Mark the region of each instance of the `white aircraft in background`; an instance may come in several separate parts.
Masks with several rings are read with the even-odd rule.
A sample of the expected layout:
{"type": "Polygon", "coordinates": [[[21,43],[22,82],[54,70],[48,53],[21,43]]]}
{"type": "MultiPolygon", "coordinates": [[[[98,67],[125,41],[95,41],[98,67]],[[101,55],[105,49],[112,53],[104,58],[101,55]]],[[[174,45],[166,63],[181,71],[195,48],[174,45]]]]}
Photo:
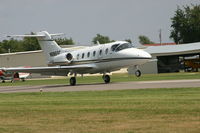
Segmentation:
{"type": "MultiPolygon", "coordinates": [[[[19,35],[7,36],[10,37],[35,37],[37,38],[45,56],[47,61],[48,67],[43,67],[21,68],[4,68],[3,71],[14,72],[37,73],[44,75],[57,75],[62,76],[75,75],[70,78],[70,85],[76,85],[76,78],[77,74],[92,74],[99,73],[103,74],[103,79],[105,83],[110,83],[110,77],[107,73],[129,67],[130,66],[134,66],[138,69],[137,65],[141,65],[147,62],[151,59],[151,55],[145,51],[137,49],[138,48],[133,48],[131,44],[125,41],[118,41],[110,43],[92,46],[77,50],[73,50],[65,49],[61,48],[52,38],[52,36],[56,36],[61,34],[50,34],[44,30],[33,35],[19,35]]],[[[136,76],[140,76],[141,74],[140,70],[136,71],[136,76]]]]}

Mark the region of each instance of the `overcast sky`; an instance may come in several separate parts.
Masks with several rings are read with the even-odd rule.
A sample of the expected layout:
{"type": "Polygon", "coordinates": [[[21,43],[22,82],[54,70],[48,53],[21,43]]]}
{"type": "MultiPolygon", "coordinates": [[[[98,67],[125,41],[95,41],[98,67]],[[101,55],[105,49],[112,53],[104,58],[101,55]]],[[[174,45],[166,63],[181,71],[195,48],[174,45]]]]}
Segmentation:
{"type": "Polygon", "coordinates": [[[22,34],[44,30],[46,30],[51,33],[59,33],[61,32],[66,34],[65,37],[72,37],[75,42],[80,45],[90,44],[93,37],[98,33],[108,36],[112,39],[117,40],[122,40],[130,38],[134,43],[138,43],[138,35],[144,35],[148,36],[151,40],[155,42],[159,42],[159,29],[162,29],[162,38],[163,42],[173,42],[169,39],[171,22],[170,18],[174,16],[173,15],[178,6],[194,4],[200,4],[200,0],[0,0],[0,40],[5,39],[5,35],[11,34],[22,34]]]}

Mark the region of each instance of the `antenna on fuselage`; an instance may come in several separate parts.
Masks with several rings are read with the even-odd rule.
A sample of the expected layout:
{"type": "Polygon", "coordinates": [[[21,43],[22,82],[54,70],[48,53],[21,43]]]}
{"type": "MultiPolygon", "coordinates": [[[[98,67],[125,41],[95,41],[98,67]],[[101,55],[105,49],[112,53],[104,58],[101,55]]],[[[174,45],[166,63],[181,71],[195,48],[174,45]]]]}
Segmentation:
{"type": "Polygon", "coordinates": [[[97,39],[96,43],[99,45],[100,45],[100,43],[97,39]]]}

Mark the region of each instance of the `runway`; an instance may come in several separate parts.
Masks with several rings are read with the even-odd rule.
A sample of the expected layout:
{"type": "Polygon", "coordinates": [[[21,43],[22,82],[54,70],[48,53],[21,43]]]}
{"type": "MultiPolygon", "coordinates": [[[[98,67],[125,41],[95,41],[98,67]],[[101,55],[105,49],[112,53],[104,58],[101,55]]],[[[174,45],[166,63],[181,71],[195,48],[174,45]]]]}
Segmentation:
{"type": "Polygon", "coordinates": [[[44,92],[58,92],[77,91],[93,91],[112,90],[117,90],[136,89],[140,89],[159,88],[177,88],[196,87],[200,87],[200,79],[195,79],[193,80],[171,80],[155,81],[151,81],[125,82],[121,82],[106,84],[102,83],[98,84],[79,84],[75,86],[63,85],[46,85],[28,86],[1,86],[0,89],[0,93],[6,93],[25,92],[40,92],[41,89],[44,92]]]}

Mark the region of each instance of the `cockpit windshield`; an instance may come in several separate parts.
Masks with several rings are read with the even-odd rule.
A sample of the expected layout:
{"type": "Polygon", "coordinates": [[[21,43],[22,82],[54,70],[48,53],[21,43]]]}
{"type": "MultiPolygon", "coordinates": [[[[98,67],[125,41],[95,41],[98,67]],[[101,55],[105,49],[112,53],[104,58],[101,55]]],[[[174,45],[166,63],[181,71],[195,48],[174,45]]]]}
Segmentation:
{"type": "MultiPolygon", "coordinates": [[[[115,49],[116,52],[121,51],[121,50],[133,47],[130,43],[125,43],[118,45],[115,49]]],[[[113,44],[113,46],[114,46],[114,45],[113,44]]]]}
{"type": "Polygon", "coordinates": [[[113,46],[112,44],[111,50],[114,51],[115,51],[115,49],[121,44],[114,44],[113,46]]]}

